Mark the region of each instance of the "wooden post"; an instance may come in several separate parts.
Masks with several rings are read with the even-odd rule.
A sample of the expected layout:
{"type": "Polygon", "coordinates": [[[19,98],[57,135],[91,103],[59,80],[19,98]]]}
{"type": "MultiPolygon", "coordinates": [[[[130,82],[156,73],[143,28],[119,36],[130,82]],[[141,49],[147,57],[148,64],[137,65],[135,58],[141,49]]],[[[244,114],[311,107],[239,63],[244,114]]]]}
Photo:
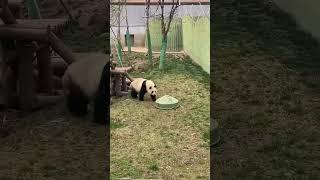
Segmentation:
{"type": "Polygon", "coordinates": [[[33,45],[29,42],[18,41],[17,43],[18,59],[18,82],[19,86],[18,90],[19,94],[19,104],[21,109],[23,113],[27,113],[31,111],[32,109],[34,97],[34,93],[33,70],[32,59],[33,61],[33,49],[34,51],[33,45]]]}
{"type": "Polygon", "coordinates": [[[127,73],[125,73],[125,75],[127,78],[128,79],[132,82],[134,79],[127,73]]]}
{"type": "Polygon", "coordinates": [[[115,92],[116,96],[121,96],[120,91],[121,93],[121,85],[120,84],[121,78],[119,74],[116,74],[115,77],[115,85],[114,83],[115,88],[115,92]]]}
{"type": "Polygon", "coordinates": [[[5,25],[6,24],[16,24],[17,22],[15,18],[11,12],[11,10],[9,8],[8,4],[8,0],[2,0],[1,2],[0,0],[0,4],[2,9],[1,18],[5,25]]]}
{"type": "Polygon", "coordinates": [[[112,96],[114,92],[113,89],[113,80],[112,82],[113,79],[111,73],[110,76],[110,96],[112,96]]]}
{"type": "Polygon", "coordinates": [[[39,29],[23,28],[17,28],[16,25],[8,25],[0,28],[0,38],[2,39],[13,40],[11,39],[26,41],[30,41],[47,42],[49,41],[47,32],[44,30],[39,29]]]}
{"type": "Polygon", "coordinates": [[[15,103],[16,98],[13,97],[16,91],[17,87],[16,88],[17,76],[17,66],[16,62],[17,58],[17,54],[15,50],[13,49],[15,46],[14,41],[2,40],[0,44],[1,44],[1,83],[3,92],[2,96],[5,98],[3,98],[5,105],[5,107],[11,107],[11,105],[15,103]]]}
{"type": "Polygon", "coordinates": [[[39,77],[39,91],[42,93],[51,94],[53,89],[53,79],[52,81],[53,72],[52,68],[51,61],[50,49],[49,44],[43,44],[37,52],[37,62],[39,74],[38,79],[39,77]]]}
{"type": "Polygon", "coordinates": [[[122,83],[122,87],[121,90],[127,92],[127,84],[126,79],[127,79],[125,75],[122,75],[122,80],[121,78],[122,83]]]}

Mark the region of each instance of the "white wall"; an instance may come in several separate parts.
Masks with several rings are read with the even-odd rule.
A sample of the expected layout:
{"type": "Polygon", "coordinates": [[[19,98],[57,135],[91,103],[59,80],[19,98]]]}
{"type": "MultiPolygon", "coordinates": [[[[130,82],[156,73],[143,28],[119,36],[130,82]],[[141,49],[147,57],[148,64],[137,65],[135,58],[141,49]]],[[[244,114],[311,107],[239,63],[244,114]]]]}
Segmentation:
{"type": "MultiPolygon", "coordinates": [[[[145,23],[146,19],[144,18],[145,14],[145,6],[143,5],[139,6],[127,5],[128,21],[130,34],[134,34],[135,42],[135,46],[144,46],[145,38],[145,23]]],[[[177,13],[176,17],[188,16],[186,15],[193,16],[206,16],[204,15],[210,16],[210,6],[208,5],[184,5],[179,7],[177,13]]],[[[124,35],[126,32],[126,22],[124,18],[121,22],[121,29],[120,27],[121,39],[122,43],[124,44],[124,35]]],[[[152,5],[150,8],[150,15],[159,14],[161,13],[161,8],[156,5],[152,5]]],[[[171,5],[166,5],[165,8],[165,12],[167,15],[171,8],[171,5]]],[[[112,29],[117,35],[118,29],[117,27],[112,27],[112,29]]],[[[122,14],[123,18],[125,15],[125,11],[123,8],[122,14]]],[[[114,38],[112,31],[110,35],[112,39],[113,38],[114,38]]]]}
{"type": "Polygon", "coordinates": [[[308,32],[310,32],[316,39],[320,40],[320,25],[319,21],[320,17],[320,0],[274,0],[274,1],[279,7],[293,16],[301,27],[308,32]]]}

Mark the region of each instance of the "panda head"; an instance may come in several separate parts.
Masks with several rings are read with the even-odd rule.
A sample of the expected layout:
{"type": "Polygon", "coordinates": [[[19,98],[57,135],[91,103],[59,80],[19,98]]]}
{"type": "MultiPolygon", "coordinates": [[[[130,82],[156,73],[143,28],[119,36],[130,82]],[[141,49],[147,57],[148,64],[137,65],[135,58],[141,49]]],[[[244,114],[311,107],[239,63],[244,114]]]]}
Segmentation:
{"type": "Polygon", "coordinates": [[[151,97],[153,101],[156,101],[157,90],[157,86],[156,85],[153,81],[149,80],[146,80],[146,86],[147,92],[151,97]]]}

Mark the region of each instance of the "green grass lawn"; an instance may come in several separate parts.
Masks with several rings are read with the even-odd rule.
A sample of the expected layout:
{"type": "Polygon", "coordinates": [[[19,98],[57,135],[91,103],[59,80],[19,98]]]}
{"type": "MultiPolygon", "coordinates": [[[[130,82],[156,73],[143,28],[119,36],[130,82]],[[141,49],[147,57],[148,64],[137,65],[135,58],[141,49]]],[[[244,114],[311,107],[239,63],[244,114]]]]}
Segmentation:
{"type": "MultiPolygon", "coordinates": [[[[141,77],[153,80],[158,86],[158,98],[164,95],[170,95],[178,99],[183,104],[180,108],[173,110],[160,110],[154,107],[154,104],[148,96],[144,102],[129,97],[115,98],[111,108],[111,178],[118,178],[128,177],[135,178],[152,178],[175,179],[209,179],[209,135],[210,104],[209,91],[209,75],[204,72],[200,67],[196,65],[188,58],[180,58],[171,56],[166,63],[166,69],[163,71],[158,70],[157,62],[152,70],[138,70],[129,74],[135,77],[141,77]]],[[[134,55],[127,57],[125,63],[133,65],[140,62],[147,62],[147,57],[135,53],[134,55]]]]}
{"type": "Polygon", "coordinates": [[[222,140],[218,146],[214,147],[212,164],[213,168],[214,179],[319,179],[320,169],[320,141],[319,118],[320,110],[319,105],[320,91],[320,45],[307,34],[301,31],[290,17],[278,9],[272,4],[265,0],[244,0],[240,1],[227,0],[216,2],[212,10],[215,15],[212,31],[214,38],[213,45],[216,59],[213,63],[212,74],[213,79],[212,86],[213,93],[212,98],[214,106],[213,117],[219,122],[222,140]]]}

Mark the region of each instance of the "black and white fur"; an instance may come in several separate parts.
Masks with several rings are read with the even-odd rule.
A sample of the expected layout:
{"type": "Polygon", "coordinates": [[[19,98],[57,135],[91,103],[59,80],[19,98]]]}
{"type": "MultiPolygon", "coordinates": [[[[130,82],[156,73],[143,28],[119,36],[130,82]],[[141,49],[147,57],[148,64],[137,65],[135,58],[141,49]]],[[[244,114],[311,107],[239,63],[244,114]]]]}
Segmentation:
{"type": "Polygon", "coordinates": [[[105,124],[109,116],[109,109],[110,99],[109,86],[110,82],[109,74],[110,62],[102,58],[93,59],[77,61],[68,66],[62,79],[64,93],[67,99],[67,106],[70,112],[76,115],[84,116],[88,111],[88,104],[93,102],[94,108],[94,121],[98,123],[105,124]]]}
{"type": "Polygon", "coordinates": [[[146,93],[150,95],[151,99],[154,101],[156,101],[157,90],[157,86],[156,85],[153,81],[144,79],[142,78],[135,78],[130,84],[131,95],[133,98],[137,98],[139,94],[139,99],[140,101],[144,101],[144,96],[146,93]]]}

